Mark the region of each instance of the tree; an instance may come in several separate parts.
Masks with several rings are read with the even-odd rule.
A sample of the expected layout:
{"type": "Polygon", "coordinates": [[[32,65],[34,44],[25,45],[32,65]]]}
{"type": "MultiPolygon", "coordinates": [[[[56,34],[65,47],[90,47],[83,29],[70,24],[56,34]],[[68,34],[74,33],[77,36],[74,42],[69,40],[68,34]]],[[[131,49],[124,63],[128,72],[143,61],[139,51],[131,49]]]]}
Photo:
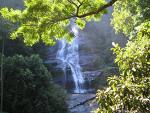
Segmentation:
{"type": "Polygon", "coordinates": [[[24,57],[20,55],[15,55],[17,56],[9,57],[5,58],[4,61],[4,97],[3,104],[4,102],[3,110],[10,113],[67,113],[66,97],[65,96],[64,91],[54,84],[51,79],[51,75],[43,64],[41,59],[37,55],[33,55],[30,57],[24,57]]]}
{"type": "Polygon", "coordinates": [[[109,87],[105,90],[101,91],[99,90],[97,94],[99,106],[100,106],[96,113],[112,113],[112,112],[116,113],[120,111],[122,113],[148,113],[150,110],[150,88],[149,90],[150,84],[150,57],[149,59],[150,51],[150,31],[149,33],[150,27],[150,21],[149,23],[145,23],[141,25],[138,34],[136,38],[129,41],[126,46],[125,48],[120,48],[118,44],[115,44],[115,46],[113,50],[116,55],[116,57],[115,62],[118,64],[120,72],[120,77],[116,76],[110,77],[108,79],[109,87]]]}
{"type": "Polygon", "coordinates": [[[127,0],[123,1],[119,1],[115,3],[114,9],[113,18],[112,22],[116,31],[120,32],[120,31],[129,36],[130,40],[129,39],[127,44],[125,48],[121,48],[118,44],[113,44],[114,46],[113,51],[116,56],[115,62],[117,63],[120,71],[120,76],[115,76],[108,78],[109,86],[106,90],[100,91],[98,91],[97,95],[97,99],[100,107],[94,112],[99,113],[110,113],[115,112],[115,113],[119,112],[124,113],[148,113],[150,110],[150,89],[149,91],[150,83],[150,29],[150,2],[147,0],[127,0]]]}
{"type": "Polygon", "coordinates": [[[76,18],[75,23],[81,28],[82,28],[86,25],[85,21],[89,21],[92,19],[96,20],[98,19],[99,21],[100,16],[106,12],[106,8],[114,4],[117,0],[113,0],[107,3],[105,0],[55,0],[25,0],[24,4],[26,9],[22,10],[16,10],[5,8],[1,8],[1,13],[4,18],[9,20],[14,23],[18,23],[19,24],[19,28],[18,28],[12,33],[11,34],[11,39],[15,39],[20,35],[24,38],[24,42],[29,45],[32,45],[36,43],[41,40],[45,43],[48,44],[52,45],[55,43],[55,39],[60,39],[64,37],[69,41],[71,40],[71,35],[67,29],[66,27],[70,24],[70,19],[75,18],[76,18]]]}

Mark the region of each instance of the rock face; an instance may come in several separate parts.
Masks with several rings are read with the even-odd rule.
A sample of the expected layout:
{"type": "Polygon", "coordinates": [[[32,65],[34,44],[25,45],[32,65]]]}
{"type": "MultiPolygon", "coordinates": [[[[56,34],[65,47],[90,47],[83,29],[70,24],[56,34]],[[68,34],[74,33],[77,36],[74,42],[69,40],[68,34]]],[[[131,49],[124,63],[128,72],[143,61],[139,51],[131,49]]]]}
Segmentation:
{"type": "Polygon", "coordinates": [[[94,80],[96,79],[94,78],[100,77],[102,74],[102,72],[98,70],[96,71],[88,71],[84,72],[84,79],[88,81],[89,82],[93,81],[94,80]]]}
{"type": "Polygon", "coordinates": [[[116,35],[111,25],[110,26],[110,21],[112,10],[113,9],[109,9],[109,10],[108,14],[105,14],[101,20],[100,22],[91,22],[87,23],[85,29],[81,31],[80,32],[80,44],[79,48],[80,58],[80,63],[83,68],[83,71],[89,71],[97,70],[103,67],[103,65],[105,65],[113,63],[113,57],[112,53],[110,49],[112,46],[112,42],[120,43],[123,46],[126,42],[126,40],[123,35],[119,34],[120,35],[116,35]]]}
{"type": "Polygon", "coordinates": [[[94,97],[95,99],[95,94],[71,94],[70,93],[69,98],[67,102],[68,104],[68,108],[70,112],[71,113],[93,113],[92,111],[97,109],[98,108],[98,104],[95,102],[94,97]]]}

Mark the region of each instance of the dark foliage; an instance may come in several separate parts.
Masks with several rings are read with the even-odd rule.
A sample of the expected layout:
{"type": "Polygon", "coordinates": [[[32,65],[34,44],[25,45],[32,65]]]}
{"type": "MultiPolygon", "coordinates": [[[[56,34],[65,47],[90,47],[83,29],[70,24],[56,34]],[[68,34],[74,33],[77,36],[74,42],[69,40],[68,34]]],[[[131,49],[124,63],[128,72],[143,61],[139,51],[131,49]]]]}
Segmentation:
{"type": "Polygon", "coordinates": [[[64,91],[62,90],[51,81],[51,76],[44,65],[43,64],[41,59],[37,55],[33,55],[30,57],[25,57],[18,55],[15,56],[6,58],[5,57],[4,66],[4,108],[3,110],[10,113],[67,113],[66,97],[64,95],[64,91]]]}

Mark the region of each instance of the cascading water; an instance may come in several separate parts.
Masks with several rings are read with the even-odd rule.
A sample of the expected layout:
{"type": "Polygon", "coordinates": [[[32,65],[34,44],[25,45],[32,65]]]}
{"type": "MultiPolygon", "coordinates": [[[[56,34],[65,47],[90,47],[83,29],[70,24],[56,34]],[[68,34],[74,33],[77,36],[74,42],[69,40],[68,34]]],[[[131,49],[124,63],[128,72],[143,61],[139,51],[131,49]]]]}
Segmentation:
{"type": "Polygon", "coordinates": [[[81,68],[79,64],[79,59],[78,44],[78,32],[76,27],[74,26],[72,29],[72,31],[75,35],[75,37],[72,43],[70,44],[67,43],[65,39],[61,40],[60,43],[60,47],[57,53],[57,54],[56,58],[62,61],[62,66],[63,64],[62,68],[65,73],[66,71],[66,66],[68,65],[70,67],[72,74],[73,79],[75,86],[74,93],[83,93],[85,92],[84,87],[85,79],[84,81],[82,70],[81,72],[81,68]]]}

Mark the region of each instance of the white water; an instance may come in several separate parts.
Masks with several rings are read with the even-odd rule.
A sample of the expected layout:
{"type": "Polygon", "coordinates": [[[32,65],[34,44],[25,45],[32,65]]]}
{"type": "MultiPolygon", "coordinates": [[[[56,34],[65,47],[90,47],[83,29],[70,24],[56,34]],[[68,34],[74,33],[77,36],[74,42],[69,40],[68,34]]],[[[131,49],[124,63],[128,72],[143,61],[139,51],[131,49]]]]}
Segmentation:
{"type": "Polygon", "coordinates": [[[81,68],[79,64],[79,59],[78,44],[78,32],[76,27],[74,27],[73,26],[72,31],[75,35],[75,37],[72,43],[70,44],[67,43],[65,39],[61,40],[60,43],[60,47],[57,53],[57,54],[56,58],[61,60],[63,62],[62,64],[62,68],[65,72],[66,70],[66,66],[67,64],[70,68],[72,73],[72,75],[74,82],[75,86],[74,93],[83,93],[86,91],[83,88],[84,83],[85,81],[83,77],[83,72],[82,74],[81,68]]]}

